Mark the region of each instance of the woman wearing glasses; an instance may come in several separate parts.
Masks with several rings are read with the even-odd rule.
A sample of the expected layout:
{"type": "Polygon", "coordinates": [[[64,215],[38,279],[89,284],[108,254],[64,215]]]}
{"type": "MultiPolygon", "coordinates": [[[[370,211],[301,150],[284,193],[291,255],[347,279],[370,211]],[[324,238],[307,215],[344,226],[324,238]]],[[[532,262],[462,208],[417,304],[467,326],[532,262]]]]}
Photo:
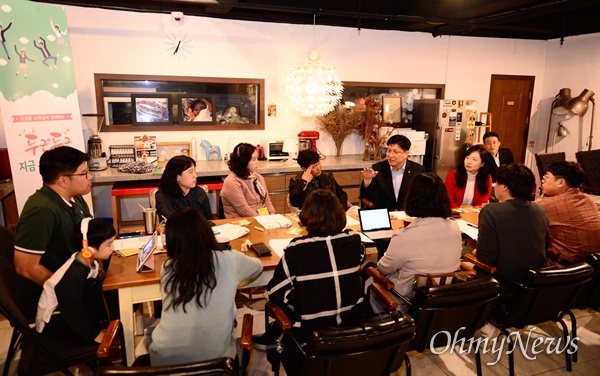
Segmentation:
{"type": "Polygon", "coordinates": [[[268,214],[275,214],[276,212],[269,196],[267,187],[264,179],[261,175],[257,173],[258,165],[257,151],[255,146],[247,143],[241,143],[236,146],[234,150],[230,155],[230,159],[228,165],[231,172],[224,181],[221,196],[225,218],[248,217],[258,216],[259,212],[268,211],[268,214]]]}

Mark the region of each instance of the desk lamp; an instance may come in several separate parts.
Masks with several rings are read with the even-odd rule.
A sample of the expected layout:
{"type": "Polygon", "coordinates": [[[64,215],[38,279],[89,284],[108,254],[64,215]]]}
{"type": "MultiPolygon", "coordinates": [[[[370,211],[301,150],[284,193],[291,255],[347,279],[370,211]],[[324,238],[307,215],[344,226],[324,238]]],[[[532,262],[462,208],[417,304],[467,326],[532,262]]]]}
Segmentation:
{"type": "Polygon", "coordinates": [[[560,115],[564,115],[568,113],[566,109],[563,107],[571,98],[571,90],[568,88],[564,88],[559,91],[551,105],[550,110],[548,125],[547,136],[545,150],[546,154],[548,151],[548,147],[553,114],[560,115]]]}
{"type": "Polygon", "coordinates": [[[582,117],[585,115],[588,109],[588,102],[591,101],[593,106],[592,107],[592,115],[588,145],[588,151],[592,150],[593,129],[594,123],[595,105],[595,101],[593,97],[595,93],[587,89],[584,89],[579,96],[576,97],[569,100],[564,106],[568,114],[575,115],[582,117]]]}

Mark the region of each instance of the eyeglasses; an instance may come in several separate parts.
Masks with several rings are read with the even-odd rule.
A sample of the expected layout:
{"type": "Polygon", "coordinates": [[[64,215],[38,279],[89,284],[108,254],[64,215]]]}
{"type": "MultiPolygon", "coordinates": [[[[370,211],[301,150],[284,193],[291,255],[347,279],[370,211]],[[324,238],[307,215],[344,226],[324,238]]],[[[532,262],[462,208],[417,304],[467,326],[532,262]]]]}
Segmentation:
{"type": "Polygon", "coordinates": [[[83,176],[87,177],[88,175],[91,176],[91,172],[90,174],[89,170],[85,170],[84,172],[75,174],[66,174],[62,176],[83,176]]]}
{"type": "Polygon", "coordinates": [[[389,154],[394,155],[398,155],[402,154],[407,153],[409,152],[401,149],[390,149],[388,148],[386,153],[389,154]]]}

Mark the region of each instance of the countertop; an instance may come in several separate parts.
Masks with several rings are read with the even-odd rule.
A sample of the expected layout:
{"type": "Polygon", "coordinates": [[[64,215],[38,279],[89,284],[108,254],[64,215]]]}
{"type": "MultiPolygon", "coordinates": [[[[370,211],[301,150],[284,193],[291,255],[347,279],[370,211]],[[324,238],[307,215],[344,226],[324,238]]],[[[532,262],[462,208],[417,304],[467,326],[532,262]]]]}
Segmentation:
{"type": "MultiPolygon", "coordinates": [[[[92,182],[98,184],[125,181],[158,180],[162,176],[150,173],[141,174],[123,173],[118,172],[116,168],[109,167],[106,171],[91,171],[92,178],[92,182]]],[[[322,160],[322,166],[324,171],[330,171],[354,169],[361,169],[365,167],[369,167],[376,161],[362,161],[362,155],[345,155],[340,158],[333,156],[328,156],[322,160]]],[[[206,161],[202,160],[197,162],[196,168],[198,177],[226,177],[230,172],[226,161],[206,161]]],[[[301,170],[295,159],[292,163],[277,161],[259,161],[259,166],[258,171],[261,175],[294,172],[300,172],[301,170]]]]}
{"type": "Polygon", "coordinates": [[[14,188],[12,179],[7,179],[9,180],[0,182],[0,200],[2,200],[9,195],[14,192],[14,188]]]}

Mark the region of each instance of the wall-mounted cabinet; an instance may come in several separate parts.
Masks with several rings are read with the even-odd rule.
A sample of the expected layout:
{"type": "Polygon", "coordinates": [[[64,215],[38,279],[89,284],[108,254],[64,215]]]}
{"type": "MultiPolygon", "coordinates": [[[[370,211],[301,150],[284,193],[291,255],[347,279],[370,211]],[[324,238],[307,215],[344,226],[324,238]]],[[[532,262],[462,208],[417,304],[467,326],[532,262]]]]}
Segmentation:
{"type": "Polygon", "coordinates": [[[101,132],[130,131],[142,132],[161,131],[212,130],[264,130],[264,79],[219,78],[195,77],[107,74],[94,74],[95,82],[97,113],[105,115],[105,123],[101,132]]]}

